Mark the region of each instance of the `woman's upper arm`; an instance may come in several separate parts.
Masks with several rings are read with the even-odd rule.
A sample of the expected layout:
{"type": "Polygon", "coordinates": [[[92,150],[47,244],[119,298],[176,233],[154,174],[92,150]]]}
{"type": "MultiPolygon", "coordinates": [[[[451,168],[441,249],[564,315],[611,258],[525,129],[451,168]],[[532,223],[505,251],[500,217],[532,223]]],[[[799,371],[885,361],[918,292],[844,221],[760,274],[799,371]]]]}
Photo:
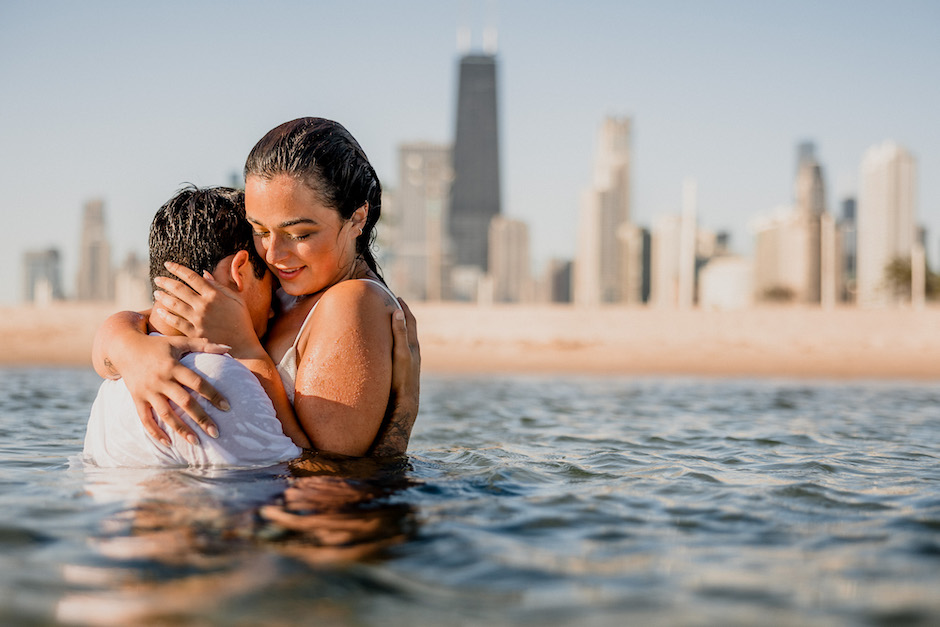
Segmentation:
{"type": "Polygon", "coordinates": [[[389,321],[394,305],[375,287],[363,281],[346,281],[330,289],[320,300],[310,322],[308,338],[302,338],[294,405],[297,416],[316,449],[355,456],[366,455],[381,425],[388,404],[391,381],[391,357],[392,335],[389,321]]]}
{"type": "Polygon", "coordinates": [[[120,373],[114,365],[114,351],[120,351],[120,341],[127,333],[136,334],[147,334],[147,316],[149,312],[142,312],[122,311],[111,315],[101,325],[95,335],[92,350],[92,359],[94,368],[97,374],[103,378],[112,379],[120,378],[120,373]]]}

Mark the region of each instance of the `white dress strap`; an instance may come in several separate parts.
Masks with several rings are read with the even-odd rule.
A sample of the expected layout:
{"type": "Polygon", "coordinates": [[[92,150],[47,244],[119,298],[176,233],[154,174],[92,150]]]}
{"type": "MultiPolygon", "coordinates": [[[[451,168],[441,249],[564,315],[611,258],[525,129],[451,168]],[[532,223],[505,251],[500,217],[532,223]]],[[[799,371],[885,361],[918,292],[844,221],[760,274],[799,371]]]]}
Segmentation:
{"type": "MultiPolygon", "coordinates": [[[[290,401],[293,405],[296,378],[298,369],[297,348],[299,341],[319,302],[319,299],[309,311],[295,337],[295,340],[282,357],[276,368],[281,378],[290,401]]],[[[369,282],[378,286],[391,296],[397,308],[401,310],[401,306],[394,294],[385,284],[380,281],[368,278],[352,279],[369,282]]]]}

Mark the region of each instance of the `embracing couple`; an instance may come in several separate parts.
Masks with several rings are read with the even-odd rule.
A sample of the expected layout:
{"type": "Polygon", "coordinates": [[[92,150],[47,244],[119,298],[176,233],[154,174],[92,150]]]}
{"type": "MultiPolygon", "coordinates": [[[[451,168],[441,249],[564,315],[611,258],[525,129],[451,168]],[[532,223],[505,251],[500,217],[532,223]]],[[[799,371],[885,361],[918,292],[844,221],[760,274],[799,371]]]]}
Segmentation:
{"type": "Polygon", "coordinates": [[[361,147],[341,124],[321,118],[302,118],[275,127],[254,146],[245,165],[245,192],[224,188],[184,188],[158,211],[150,229],[150,274],[154,287],[154,308],[147,313],[120,312],[107,320],[97,334],[92,355],[96,371],[106,379],[93,406],[85,440],[85,459],[101,466],[219,465],[262,465],[293,459],[305,448],[351,456],[387,456],[404,454],[418,409],[420,358],[414,319],[407,307],[386,287],[370,249],[381,210],[381,184],[361,147]]]}

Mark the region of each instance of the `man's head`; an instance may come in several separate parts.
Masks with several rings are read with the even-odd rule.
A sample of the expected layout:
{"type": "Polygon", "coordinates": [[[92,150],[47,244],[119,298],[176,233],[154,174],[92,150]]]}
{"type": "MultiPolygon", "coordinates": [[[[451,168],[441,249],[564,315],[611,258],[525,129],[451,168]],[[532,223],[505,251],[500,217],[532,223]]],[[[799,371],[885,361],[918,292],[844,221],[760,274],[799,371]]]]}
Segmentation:
{"type": "Polygon", "coordinates": [[[211,273],[217,281],[239,293],[248,306],[258,335],[264,334],[270,314],[272,279],[263,260],[255,250],[251,227],[245,218],[244,192],[224,187],[201,188],[186,186],[158,210],[152,222],[149,237],[150,275],[152,286],[156,289],[153,279],[158,276],[174,278],[164,267],[165,262],[172,261],[188,267],[198,274],[211,273]]]}

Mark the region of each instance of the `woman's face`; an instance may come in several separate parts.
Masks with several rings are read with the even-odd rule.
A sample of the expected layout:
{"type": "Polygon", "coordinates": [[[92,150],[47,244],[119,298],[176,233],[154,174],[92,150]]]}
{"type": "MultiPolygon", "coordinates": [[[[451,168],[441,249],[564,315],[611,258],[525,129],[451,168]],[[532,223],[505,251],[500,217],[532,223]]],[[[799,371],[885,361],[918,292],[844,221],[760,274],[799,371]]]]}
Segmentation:
{"type": "Polygon", "coordinates": [[[287,175],[277,175],[272,178],[249,177],[246,182],[245,195],[247,219],[253,225],[255,245],[286,293],[297,296],[317,293],[350,276],[356,260],[355,240],[364,221],[365,210],[357,211],[351,220],[344,220],[337,211],[324,205],[315,192],[302,182],[287,175]]]}

